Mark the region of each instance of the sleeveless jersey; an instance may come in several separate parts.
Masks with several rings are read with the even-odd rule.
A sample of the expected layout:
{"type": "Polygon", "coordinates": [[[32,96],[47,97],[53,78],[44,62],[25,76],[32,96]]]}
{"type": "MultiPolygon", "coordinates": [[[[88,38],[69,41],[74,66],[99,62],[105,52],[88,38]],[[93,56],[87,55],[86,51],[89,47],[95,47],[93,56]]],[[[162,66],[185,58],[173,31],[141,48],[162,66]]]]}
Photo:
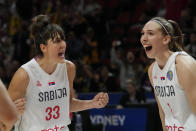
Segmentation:
{"type": "Polygon", "coordinates": [[[152,70],[152,74],[153,86],[155,90],[158,99],[165,115],[165,125],[168,130],[169,131],[196,131],[196,117],[193,112],[192,112],[185,93],[183,89],[179,83],[176,71],[175,62],[176,56],[180,54],[185,55],[189,55],[183,51],[181,52],[176,52],[171,55],[168,60],[164,68],[162,69],[161,70],[156,61],[155,63],[152,70]]]}
{"type": "Polygon", "coordinates": [[[70,98],[69,83],[68,79],[66,63],[58,64],[55,71],[51,74],[50,75],[43,70],[36,61],[37,60],[33,59],[32,60],[22,66],[22,67],[28,74],[29,78],[29,82],[28,86],[26,90],[26,104],[25,106],[26,108],[23,115],[21,117],[16,123],[15,126],[15,131],[67,131],[69,130],[67,126],[70,122],[69,115],[69,108],[70,98]]]}

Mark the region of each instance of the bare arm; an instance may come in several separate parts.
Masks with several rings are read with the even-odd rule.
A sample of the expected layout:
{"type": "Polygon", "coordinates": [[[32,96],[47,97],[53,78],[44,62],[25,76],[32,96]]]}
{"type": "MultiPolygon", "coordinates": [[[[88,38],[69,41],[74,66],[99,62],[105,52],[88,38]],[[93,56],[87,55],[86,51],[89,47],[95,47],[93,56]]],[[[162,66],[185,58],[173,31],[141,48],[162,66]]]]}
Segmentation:
{"type": "Polygon", "coordinates": [[[1,81],[0,79],[0,121],[7,126],[13,125],[16,121],[17,119],[17,115],[16,108],[14,104],[9,96],[7,91],[4,85],[1,81]]]}
{"type": "Polygon", "coordinates": [[[72,94],[73,88],[73,83],[75,76],[76,68],[75,70],[75,65],[72,63],[68,61],[66,61],[68,76],[70,88],[70,112],[75,112],[89,109],[96,108],[101,108],[105,106],[108,102],[108,94],[106,93],[99,93],[92,99],[94,100],[80,100],[73,98],[72,94]]]}
{"type": "Polygon", "coordinates": [[[176,59],[176,69],[178,77],[179,82],[182,87],[184,90],[186,95],[191,108],[194,114],[196,115],[196,84],[196,61],[190,57],[188,56],[179,55],[176,59]]]}
{"type": "Polygon", "coordinates": [[[9,86],[8,91],[8,92],[10,96],[13,101],[16,101],[17,99],[24,98],[26,93],[26,89],[29,83],[29,77],[26,71],[22,68],[20,68],[14,75],[9,86]]]}
{"type": "MultiPolygon", "coordinates": [[[[155,98],[156,100],[158,105],[159,113],[161,119],[163,131],[167,131],[166,127],[165,126],[165,116],[161,106],[157,97],[155,90],[154,91],[155,98]]],[[[152,75],[152,70],[154,63],[152,63],[148,70],[148,74],[149,78],[150,81],[152,86],[153,86],[152,75]]]]}
{"type": "MultiPolygon", "coordinates": [[[[29,79],[27,73],[23,70],[25,69],[20,68],[15,74],[12,79],[8,89],[8,92],[11,98],[14,102],[17,109],[17,115],[20,115],[18,111],[19,108],[20,111],[23,107],[24,110],[24,104],[26,103],[22,102],[24,101],[20,102],[20,106],[18,107],[18,99],[22,98],[24,97],[26,92],[26,88],[29,82],[29,79]]],[[[11,129],[14,124],[13,122],[12,124],[8,125],[4,125],[8,127],[5,127],[11,129]]]]}

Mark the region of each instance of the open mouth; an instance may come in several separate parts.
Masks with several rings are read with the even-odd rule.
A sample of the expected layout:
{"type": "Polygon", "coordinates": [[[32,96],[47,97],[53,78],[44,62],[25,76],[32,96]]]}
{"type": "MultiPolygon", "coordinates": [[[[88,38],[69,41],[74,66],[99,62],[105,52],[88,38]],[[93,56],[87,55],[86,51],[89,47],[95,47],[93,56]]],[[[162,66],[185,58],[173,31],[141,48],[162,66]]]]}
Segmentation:
{"type": "Polygon", "coordinates": [[[150,51],[152,48],[152,46],[147,46],[149,47],[145,47],[145,49],[146,51],[150,51]]]}
{"type": "Polygon", "coordinates": [[[58,53],[59,58],[60,57],[63,57],[64,59],[65,56],[63,52],[62,52],[58,53]]]}

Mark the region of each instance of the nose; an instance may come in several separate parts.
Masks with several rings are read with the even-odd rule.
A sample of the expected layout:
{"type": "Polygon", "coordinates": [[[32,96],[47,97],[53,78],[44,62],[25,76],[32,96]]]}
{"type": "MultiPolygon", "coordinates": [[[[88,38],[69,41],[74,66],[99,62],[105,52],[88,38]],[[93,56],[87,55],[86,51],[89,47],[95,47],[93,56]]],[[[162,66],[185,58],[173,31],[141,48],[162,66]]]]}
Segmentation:
{"type": "Polygon", "coordinates": [[[145,33],[141,35],[140,41],[142,45],[147,41],[147,35],[145,35],[145,33]]]}
{"type": "Polygon", "coordinates": [[[60,45],[62,49],[63,48],[66,48],[66,44],[67,45],[65,41],[62,40],[60,45]]]}

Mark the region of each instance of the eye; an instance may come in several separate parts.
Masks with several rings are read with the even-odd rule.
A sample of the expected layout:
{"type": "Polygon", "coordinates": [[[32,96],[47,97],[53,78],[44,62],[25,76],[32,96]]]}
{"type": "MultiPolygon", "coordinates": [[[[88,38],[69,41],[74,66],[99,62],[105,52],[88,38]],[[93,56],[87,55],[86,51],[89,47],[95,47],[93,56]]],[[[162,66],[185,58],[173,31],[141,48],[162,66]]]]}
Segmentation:
{"type": "Polygon", "coordinates": [[[144,32],[141,32],[141,35],[144,35],[144,32]]]}
{"type": "Polygon", "coordinates": [[[153,35],[153,33],[151,32],[149,32],[149,35],[153,35]]]}
{"type": "Polygon", "coordinates": [[[57,43],[57,44],[61,42],[61,39],[57,39],[56,38],[55,43],[57,43]]]}

